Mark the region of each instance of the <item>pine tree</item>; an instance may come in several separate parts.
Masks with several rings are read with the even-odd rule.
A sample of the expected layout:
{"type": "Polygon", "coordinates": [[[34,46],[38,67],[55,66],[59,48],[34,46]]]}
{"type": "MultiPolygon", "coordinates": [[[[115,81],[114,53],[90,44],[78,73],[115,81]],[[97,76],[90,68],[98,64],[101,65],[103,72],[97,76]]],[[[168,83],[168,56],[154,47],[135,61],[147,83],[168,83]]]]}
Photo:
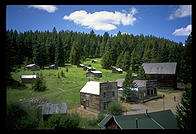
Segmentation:
{"type": "Polygon", "coordinates": [[[62,42],[60,38],[61,37],[57,37],[57,43],[55,57],[55,61],[57,62],[55,62],[58,66],[63,67],[64,65],[65,60],[64,55],[64,50],[62,42]]]}
{"type": "Polygon", "coordinates": [[[78,65],[80,62],[80,57],[81,53],[80,55],[81,51],[80,53],[80,47],[78,42],[74,41],[72,47],[70,54],[70,60],[71,64],[78,65]]]}
{"type": "Polygon", "coordinates": [[[192,127],[192,120],[191,122],[192,118],[192,89],[187,89],[186,87],[185,92],[186,93],[183,93],[181,101],[181,104],[178,104],[176,108],[177,112],[176,117],[178,127],[182,129],[191,129],[192,127]]]}

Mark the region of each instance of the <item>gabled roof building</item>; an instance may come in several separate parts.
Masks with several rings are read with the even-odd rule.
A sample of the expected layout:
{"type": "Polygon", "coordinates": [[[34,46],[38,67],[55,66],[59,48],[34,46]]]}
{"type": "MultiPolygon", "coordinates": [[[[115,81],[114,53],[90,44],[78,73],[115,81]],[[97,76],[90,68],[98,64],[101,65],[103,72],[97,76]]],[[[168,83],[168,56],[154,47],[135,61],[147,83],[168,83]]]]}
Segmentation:
{"type": "Polygon", "coordinates": [[[164,110],[166,111],[162,111],[147,113],[147,112],[142,114],[128,115],[120,115],[116,116],[110,115],[106,117],[98,124],[100,128],[105,129],[178,129],[176,120],[175,116],[172,112],[171,110],[164,110]]]}
{"type": "Polygon", "coordinates": [[[164,63],[143,63],[142,65],[144,69],[145,73],[145,74],[149,75],[151,81],[152,80],[157,80],[159,85],[158,84],[159,88],[166,89],[176,89],[177,85],[176,80],[177,67],[177,63],[175,62],[166,62],[164,63]]]}

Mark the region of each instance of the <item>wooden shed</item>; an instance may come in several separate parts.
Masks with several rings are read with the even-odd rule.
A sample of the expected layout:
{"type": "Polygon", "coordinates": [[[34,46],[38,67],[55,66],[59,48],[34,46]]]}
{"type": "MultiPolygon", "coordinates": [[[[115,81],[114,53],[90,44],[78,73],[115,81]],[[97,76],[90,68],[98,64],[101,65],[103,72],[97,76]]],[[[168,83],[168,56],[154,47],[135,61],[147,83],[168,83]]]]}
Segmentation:
{"type": "Polygon", "coordinates": [[[31,83],[33,80],[37,78],[37,75],[21,75],[21,79],[22,83],[31,83]]]}
{"type": "Polygon", "coordinates": [[[113,68],[112,71],[112,73],[121,73],[119,74],[123,73],[123,70],[120,68],[113,68]]]}
{"type": "Polygon", "coordinates": [[[177,63],[175,62],[166,62],[164,63],[143,63],[142,65],[144,69],[145,73],[145,74],[149,75],[151,81],[152,80],[157,80],[159,88],[166,89],[176,89],[177,85],[176,79],[177,79],[176,73],[177,63]]]}
{"type": "Polygon", "coordinates": [[[98,78],[102,77],[102,72],[100,71],[91,71],[86,73],[86,77],[97,77],[98,78]]]}
{"type": "Polygon", "coordinates": [[[40,67],[38,65],[34,64],[30,64],[26,66],[26,70],[37,71],[35,70],[40,70],[40,67]]]}
{"type": "Polygon", "coordinates": [[[54,69],[58,70],[58,66],[55,64],[51,64],[53,65],[49,65],[49,69],[54,69]]]}
{"type": "Polygon", "coordinates": [[[54,114],[66,114],[67,112],[67,105],[64,101],[64,103],[54,103],[56,104],[51,103],[47,103],[42,105],[42,111],[43,119],[46,120],[48,119],[48,117],[54,114]]]}
{"type": "Polygon", "coordinates": [[[80,91],[80,104],[85,108],[91,108],[101,112],[104,112],[106,110],[109,103],[115,100],[117,100],[117,82],[100,82],[90,81],[85,84],[85,85],[80,91]]]}

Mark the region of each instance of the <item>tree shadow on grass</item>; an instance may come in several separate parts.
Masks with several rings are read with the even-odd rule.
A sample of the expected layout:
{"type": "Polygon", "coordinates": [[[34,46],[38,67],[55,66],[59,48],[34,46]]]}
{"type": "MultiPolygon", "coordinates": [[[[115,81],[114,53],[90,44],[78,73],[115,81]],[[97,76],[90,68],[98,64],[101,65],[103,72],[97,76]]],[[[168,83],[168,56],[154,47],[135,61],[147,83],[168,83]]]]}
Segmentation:
{"type": "Polygon", "coordinates": [[[10,79],[6,81],[7,88],[16,89],[23,90],[27,88],[28,87],[24,84],[20,82],[13,79],[10,79]]]}

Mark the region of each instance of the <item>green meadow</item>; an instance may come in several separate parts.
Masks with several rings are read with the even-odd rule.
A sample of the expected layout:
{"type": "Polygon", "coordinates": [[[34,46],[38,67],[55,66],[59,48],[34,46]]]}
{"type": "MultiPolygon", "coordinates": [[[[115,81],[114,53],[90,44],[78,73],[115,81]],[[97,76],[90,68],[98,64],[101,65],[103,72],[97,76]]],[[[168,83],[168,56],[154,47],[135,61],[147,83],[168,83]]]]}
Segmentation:
{"type": "Polygon", "coordinates": [[[42,73],[46,82],[47,90],[43,92],[36,91],[36,92],[31,89],[32,84],[26,84],[22,87],[18,86],[8,86],[7,89],[7,103],[12,102],[24,101],[33,98],[40,98],[40,97],[52,103],[62,102],[66,102],[68,105],[68,109],[72,109],[76,105],[80,104],[80,91],[81,89],[89,80],[94,81],[104,81],[106,80],[111,81],[115,81],[120,78],[125,78],[126,72],[123,72],[123,74],[112,73],[112,70],[107,70],[102,68],[101,65],[101,59],[97,58],[96,57],[97,63],[92,63],[90,59],[90,61],[84,61],[83,64],[87,66],[90,64],[93,67],[102,72],[103,77],[101,78],[87,78],[86,76],[86,72],[88,71],[84,71],[83,68],[78,67],[75,65],[68,66],[68,72],[66,72],[66,67],[61,67],[60,66],[58,70],[49,70],[45,69],[38,71],[28,71],[24,70],[24,67],[23,67],[15,72],[12,72],[12,75],[13,79],[21,83],[20,76],[23,74],[37,74],[42,73]],[[60,75],[61,71],[63,71],[66,77],[62,77],[58,78],[58,72],[60,75]]]}

